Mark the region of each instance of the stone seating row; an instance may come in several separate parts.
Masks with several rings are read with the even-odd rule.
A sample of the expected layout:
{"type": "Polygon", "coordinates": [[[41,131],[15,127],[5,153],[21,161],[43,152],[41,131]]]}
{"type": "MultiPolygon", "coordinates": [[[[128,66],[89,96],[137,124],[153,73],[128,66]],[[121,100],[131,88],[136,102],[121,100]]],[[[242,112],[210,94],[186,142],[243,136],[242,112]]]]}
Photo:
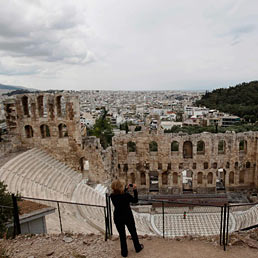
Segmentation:
{"type": "Polygon", "coordinates": [[[233,231],[236,231],[245,228],[253,226],[258,224],[258,205],[256,205],[244,211],[235,211],[231,212],[232,216],[233,216],[235,221],[235,225],[233,231]]]}

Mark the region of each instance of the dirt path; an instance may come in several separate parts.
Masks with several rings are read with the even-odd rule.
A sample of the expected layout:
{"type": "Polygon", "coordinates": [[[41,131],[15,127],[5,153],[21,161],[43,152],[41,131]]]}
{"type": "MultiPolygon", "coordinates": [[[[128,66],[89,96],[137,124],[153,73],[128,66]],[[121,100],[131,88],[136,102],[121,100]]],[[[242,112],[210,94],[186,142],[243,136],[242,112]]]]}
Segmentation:
{"type": "MultiPolygon", "coordinates": [[[[31,258],[56,257],[63,258],[83,258],[87,257],[92,258],[116,258],[120,257],[120,245],[119,240],[116,236],[112,239],[105,242],[103,236],[77,234],[79,235],[71,235],[21,236],[13,240],[0,240],[0,257],[31,258]],[[6,256],[1,256],[4,251],[6,256]]],[[[131,240],[127,239],[128,247],[128,257],[135,258],[219,258],[223,257],[230,258],[242,258],[246,257],[251,258],[258,258],[258,249],[248,247],[246,244],[238,243],[241,245],[229,246],[225,252],[222,247],[218,245],[217,240],[209,242],[205,240],[192,239],[194,240],[184,239],[172,240],[153,237],[145,237],[139,241],[144,244],[145,248],[140,253],[136,254],[133,247],[131,240]]]]}

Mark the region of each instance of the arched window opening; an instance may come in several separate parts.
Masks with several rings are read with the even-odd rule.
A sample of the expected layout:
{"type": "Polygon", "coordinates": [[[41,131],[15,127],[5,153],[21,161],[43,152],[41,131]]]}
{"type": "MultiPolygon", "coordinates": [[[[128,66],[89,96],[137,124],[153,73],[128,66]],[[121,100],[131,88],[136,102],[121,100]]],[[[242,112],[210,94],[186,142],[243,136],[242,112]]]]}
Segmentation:
{"type": "Polygon", "coordinates": [[[59,138],[68,137],[68,133],[67,126],[64,124],[59,124],[58,128],[59,130],[59,138]]]}
{"type": "Polygon", "coordinates": [[[239,152],[242,153],[246,153],[247,151],[247,141],[245,140],[241,140],[239,143],[239,152]]]}
{"type": "Polygon", "coordinates": [[[168,174],[169,173],[165,172],[163,173],[162,174],[162,185],[167,185],[168,183],[168,174]]]}
{"type": "Polygon", "coordinates": [[[197,184],[202,184],[203,180],[203,173],[202,172],[198,172],[197,177],[197,184]]]}
{"type": "Polygon", "coordinates": [[[153,141],[149,143],[149,151],[152,152],[157,152],[158,150],[158,144],[154,141],[153,141]]]}
{"type": "Polygon", "coordinates": [[[238,169],[239,164],[237,163],[239,162],[235,162],[235,169],[238,169]]]}
{"type": "Polygon", "coordinates": [[[186,141],[185,143],[184,141],[183,148],[183,158],[191,158],[193,157],[192,152],[193,154],[192,149],[192,142],[188,141],[186,141]]]}
{"type": "Polygon", "coordinates": [[[162,163],[158,163],[158,169],[161,170],[162,170],[162,163]]]}
{"type": "Polygon", "coordinates": [[[212,166],[214,168],[212,169],[217,169],[217,163],[215,161],[212,166]]]}
{"type": "Polygon", "coordinates": [[[47,117],[47,111],[46,102],[44,96],[40,95],[42,96],[38,96],[37,98],[37,102],[38,108],[39,117],[47,117]]]}
{"type": "Polygon", "coordinates": [[[64,101],[64,97],[62,96],[57,96],[56,99],[56,104],[57,116],[60,117],[64,116],[66,112],[65,102],[64,101]]]}
{"type": "Polygon", "coordinates": [[[220,140],[218,144],[218,154],[225,154],[226,145],[224,140],[220,140]]]}
{"type": "Polygon", "coordinates": [[[229,184],[234,184],[234,173],[232,170],[229,174],[229,184]]]}
{"type": "Polygon", "coordinates": [[[197,153],[198,155],[202,155],[205,154],[205,143],[202,141],[198,141],[197,144],[197,153]]]}
{"type": "Polygon", "coordinates": [[[204,162],[204,169],[208,169],[208,162],[204,162]]]}
{"type": "Polygon", "coordinates": [[[170,170],[171,170],[171,163],[168,163],[167,169],[170,170]]]}
{"type": "Polygon", "coordinates": [[[226,168],[230,168],[230,162],[227,162],[226,164],[226,168]]]}
{"type": "Polygon", "coordinates": [[[134,184],[135,184],[135,174],[133,173],[130,174],[131,183],[134,184]]]}
{"type": "Polygon", "coordinates": [[[40,126],[41,137],[43,138],[50,137],[50,131],[48,125],[43,124],[43,125],[40,126]]]}
{"type": "Polygon", "coordinates": [[[174,172],[172,177],[173,179],[173,184],[176,185],[178,184],[178,173],[176,172],[174,172]]]}
{"type": "Polygon", "coordinates": [[[136,152],[136,144],[133,142],[131,141],[127,143],[127,148],[128,152],[136,152]]]}
{"type": "Polygon", "coordinates": [[[25,132],[26,138],[32,138],[33,136],[33,130],[31,126],[30,125],[26,125],[25,128],[25,132]]]}
{"type": "Polygon", "coordinates": [[[141,172],[140,177],[141,175],[141,185],[146,185],[146,176],[144,172],[141,172]]]}
{"type": "Polygon", "coordinates": [[[81,157],[79,161],[80,171],[84,171],[84,157],[81,157]]]}
{"type": "Polygon", "coordinates": [[[126,172],[128,171],[128,164],[124,164],[123,171],[126,172]]]}
{"type": "Polygon", "coordinates": [[[23,96],[22,99],[23,112],[25,116],[29,116],[29,108],[28,97],[27,96],[23,96]]]}
{"type": "Polygon", "coordinates": [[[245,182],[245,172],[244,171],[240,171],[239,176],[239,184],[244,184],[245,182]]]}
{"type": "Polygon", "coordinates": [[[209,172],[207,176],[207,182],[208,184],[212,184],[213,182],[213,173],[211,172],[209,172]]]}
{"type": "Polygon", "coordinates": [[[177,141],[173,141],[171,144],[171,151],[174,152],[178,152],[179,150],[179,143],[177,141]]]}
{"type": "Polygon", "coordinates": [[[250,168],[251,166],[251,164],[248,160],[246,163],[246,168],[250,168]]]}

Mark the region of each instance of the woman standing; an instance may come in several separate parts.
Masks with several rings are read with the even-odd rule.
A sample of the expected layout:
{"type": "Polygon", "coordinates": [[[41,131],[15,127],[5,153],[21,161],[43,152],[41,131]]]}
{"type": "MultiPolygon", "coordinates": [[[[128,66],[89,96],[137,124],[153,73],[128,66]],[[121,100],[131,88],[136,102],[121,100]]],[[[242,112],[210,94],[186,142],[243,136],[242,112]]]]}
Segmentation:
{"type": "Polygon", "coordinates": [[[127,227],[132,237],[135,249],[137,253],[141,251],[144,247],[143,245],[139,243],[138,237],[135,226],[134,218],[130,207],[130,203],[138,203],[138,194],[137,189],[135,184],[127,185],[133,188],[134,196],[130,195],[127,191],[128,188],[124,188],[124,186],[118,179],[112,182],[111,187],[113,191],[111,195],[111,199],[113,204],[115,208],[114,213],[114,221],[120,237],[121,253],[122,257],[127,257],[128,253],[126,238],[125,225],[127,227]]]}

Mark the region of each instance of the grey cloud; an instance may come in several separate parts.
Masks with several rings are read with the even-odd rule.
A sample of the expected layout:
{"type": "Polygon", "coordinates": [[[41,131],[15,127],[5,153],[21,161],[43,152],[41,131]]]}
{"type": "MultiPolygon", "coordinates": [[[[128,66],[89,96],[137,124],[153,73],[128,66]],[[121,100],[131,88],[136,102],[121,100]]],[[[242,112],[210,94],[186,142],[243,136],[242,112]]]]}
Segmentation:
{"type": "Polygon", "coordinates": [[[21,1],[25,5],[20,5],[20,2],[10,1],[7,5],[0,9],[0,53],[14,57],[33,57],[37,60],[51,62],[64,61],[69,60],[69,63],[84,64],[97,60],[90,53],[94,52],[85,44],[90,37],[85,31],[80,31],[80,26],[86,27],[84,13],[77,10],[75,5],[63,5],[51,8],[44,6],[44,1],[32,6],[29,1],[21,1]],[[68,41],[78,42],[77,41],[81,42],[83,38],[83,43],[79,44],[79,50],[74,48],[78,47],[76,44],[72,44],[68,41]]]}

